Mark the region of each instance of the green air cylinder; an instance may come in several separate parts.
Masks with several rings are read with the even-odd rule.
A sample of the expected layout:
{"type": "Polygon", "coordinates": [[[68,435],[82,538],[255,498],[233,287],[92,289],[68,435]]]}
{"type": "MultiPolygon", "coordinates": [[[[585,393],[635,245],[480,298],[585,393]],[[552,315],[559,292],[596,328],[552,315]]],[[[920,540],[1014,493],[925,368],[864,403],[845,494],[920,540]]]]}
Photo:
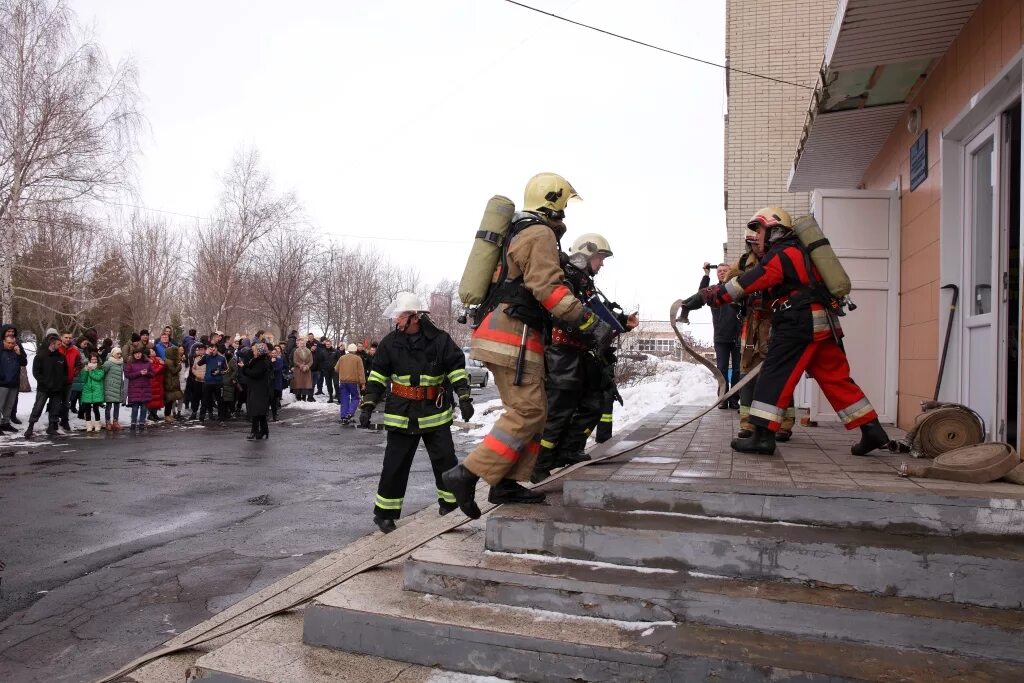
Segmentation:
{"type": "Polygon", "coordinates": [[[464,306],[475,306],[481,304],[486,297],[500,257],[503,242],[510,226],[515,207],[513,201],[501,195],[495,195],[488,201],[459,285],[459,297],[464,306]]]}
{"type": "Polygon", "coordinates": [[[813,216],[809,215],[796,219],[793,229],[802,245],[806,248],[814,265],[821,277],[826,287],[833,296],[840,299],[848,295],[851,289],[851,282],[849,277],[830,244],[829,240],[825,237],[813,216]]]}

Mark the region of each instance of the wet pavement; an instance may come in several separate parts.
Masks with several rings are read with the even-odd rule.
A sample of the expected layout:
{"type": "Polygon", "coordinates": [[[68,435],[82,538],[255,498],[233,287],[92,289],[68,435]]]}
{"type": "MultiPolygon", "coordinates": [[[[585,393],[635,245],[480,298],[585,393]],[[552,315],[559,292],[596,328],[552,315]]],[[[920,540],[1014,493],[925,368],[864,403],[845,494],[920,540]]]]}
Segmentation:
{"type": "MultiPolygon", "coordinates": [[[[202,427],[194,423],[155,427],[142,434],[93,434],[0,443],[0,559],[5,565],[0,577],[0,681],[88,681],[106,673],[261,588],[372,531],[372,505],[385,442],[385,434],[341,427],[334,412],[286,407],[267,441],[246,442],[247,421],[202,427]]],[[[406,515],[436,502],[428,457],[422,450],[415,460],[405,503],[406,515]]],[[[478,403],[497,398],[493,386],[473,392],[478,403]]],[[[455,432],[460,457],[467,451],[467,441],[455,432]]]]}

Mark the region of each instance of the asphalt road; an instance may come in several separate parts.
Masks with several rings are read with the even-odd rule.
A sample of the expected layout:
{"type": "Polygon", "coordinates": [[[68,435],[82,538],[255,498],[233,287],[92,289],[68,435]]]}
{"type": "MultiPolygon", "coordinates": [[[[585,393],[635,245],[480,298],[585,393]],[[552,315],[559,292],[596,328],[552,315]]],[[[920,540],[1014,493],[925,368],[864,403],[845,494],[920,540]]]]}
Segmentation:
{"type": "MultiPolygon", "coordinates": [[[[372,507],[385,441],[385,434],[341,427],[333,413],[285,408],[268,441],[247,442],[248,422],[202,427],[195,424],[156,427],[142,434],[81,434],[14,446],[0,442],[0,559],[5,566],[0,574],[0,681],[90,681],[110,671],[261,588],[372,531],[372,507]]],[[[429,461],[422,449],[415,462],[404,506],[407,515],[436,502],[429,461]]],[[[498,397],[491,385],[473,392],[478,403],[498,397]]],[[[456,444],[461,457],[469,444],[456,432],[456,444]]]]}

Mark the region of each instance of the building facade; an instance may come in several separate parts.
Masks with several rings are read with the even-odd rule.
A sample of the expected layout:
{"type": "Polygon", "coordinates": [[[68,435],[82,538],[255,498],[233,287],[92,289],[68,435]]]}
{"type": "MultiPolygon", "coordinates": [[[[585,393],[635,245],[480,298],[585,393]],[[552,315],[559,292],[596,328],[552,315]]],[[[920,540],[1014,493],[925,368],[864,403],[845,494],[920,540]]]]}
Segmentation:
{"type": "Polygon", "coordinates": [[[854,370],[874,377],[885,367],[881,396],[869,394],[874,401],[894,401],[893,415],[900,426],[911,427],[923,401],[938,398],[968,404],[984,418],[989,438],[1019,445],[1021,425],[1021,101],[1024,90],[1024,19],[1020,0],[917,0],[912,3],[881,3],[870,0],[842,0],[837,10],[812,103],[795,152],[789,189],[810,192],[814,211],[871,310],[861,316],[862,306],[843,321],[866,350],[847,344],[863,356],[854,370]]]}
{"type": "Polygon", "coordinates": [[[744,226],[754,211],[768,205],[782,205],[796,214],[807,213],[808,192],[789,192],[787,184],[793,153],[804,123],[809,97],[816,80],[829,30],[836,11],[836,0],[726,0],[726,60],[730,67],[804,85],[800,87],[757,78],[735,71],[726,71],[727,113],[725,124],[725,204],[727,219],[727,260],[734,261],[741,252],[744,226]]]}

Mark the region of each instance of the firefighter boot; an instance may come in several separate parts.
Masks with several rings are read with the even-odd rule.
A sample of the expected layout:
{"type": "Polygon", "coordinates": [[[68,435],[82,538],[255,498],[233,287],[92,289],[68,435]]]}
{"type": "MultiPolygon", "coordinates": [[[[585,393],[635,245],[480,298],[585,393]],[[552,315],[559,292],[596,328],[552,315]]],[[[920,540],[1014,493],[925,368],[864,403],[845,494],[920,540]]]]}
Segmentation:
{"type": "Polygon", "coordinates": [[[884,447],[888,444],[890,440],[886,432],[877,419],[861,426],[861,439],[858,443],[851,447],[851,453],[856,456],[865,456],[875,449],[884,447]]]}
{"type": "Polygon", "coordinates": [[[775,454],[775,434],[766,427],[759,425],[755,425],[754,433],[749,437],[745,438],[736,438],[731,441],[731,448],[735,451],[754,454],[771,455],[775,454]]]}
{"type": "Polygon", "coordinates": [[[475,501],[475,491],[478,477],[460,464],[442,473],[442,480],[445,486],[455,497],[459,507],[465,515],[471,519],[477,519],[481,516],[481,512],[475,501]]]}
{"type": "Polygon", "coordinates": [[[548,478],[551,474],[552,469],[555,468],[553,448],[542,447],[538,455],[530,481],[536,484],[548,478]]]}
{"type": "Polygon", "coordinates": [[[383,533],[386,534],[396,530],[396,522],[392,519],[387,519],[374,515],[374,522],[383,533]]]}
{"type": "Polygon", "coordinates": [[[543,503],[545,499],[546,494],[526,488],[514,480],[510,479],[502,479],[499,483],[491,487],[488,496],[488,501],[494,504],[519,503],[526,504],[536,504],[543,503]]]}

